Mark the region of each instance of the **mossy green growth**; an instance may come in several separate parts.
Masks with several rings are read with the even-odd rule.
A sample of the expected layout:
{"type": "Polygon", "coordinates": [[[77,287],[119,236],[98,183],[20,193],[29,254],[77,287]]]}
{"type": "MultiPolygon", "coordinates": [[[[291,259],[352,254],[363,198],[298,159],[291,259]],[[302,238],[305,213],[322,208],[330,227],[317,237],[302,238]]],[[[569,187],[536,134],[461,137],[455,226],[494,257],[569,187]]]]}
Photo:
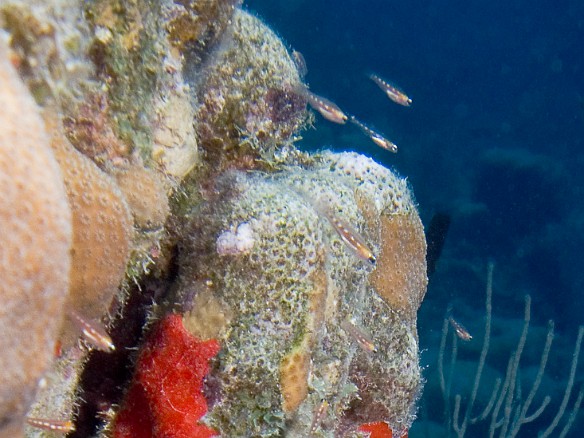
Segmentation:
{"type": "Polygon", "coordinates": [[[148,160],[152,146],[151,117],[147,109],[152,107],[152,99],[164,73],[162,60],[166,52],[164,31],[161,26],[161,2],[152,0],[95,0],[85,2],[85,16],[92,29],[94,37],[90,53],[99,77],[107,87],[109,108],[115,131],[119,138],[133,148],[137,148],[143,159],[148,160]]]}

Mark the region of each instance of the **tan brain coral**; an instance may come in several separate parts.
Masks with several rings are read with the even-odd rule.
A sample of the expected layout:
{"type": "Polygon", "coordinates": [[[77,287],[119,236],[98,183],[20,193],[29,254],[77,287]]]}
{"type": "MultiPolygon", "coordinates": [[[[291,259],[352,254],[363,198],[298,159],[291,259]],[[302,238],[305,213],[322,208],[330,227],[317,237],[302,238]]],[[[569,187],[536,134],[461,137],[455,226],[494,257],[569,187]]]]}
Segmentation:
{"type": "Polygon", "coordinates": [[[71,216],[59,167],[50,148],[43,121],[33,100],[8,60],[8,49],[0,40],[0,101],[3,107],[0,113],[0,253],[0,295],[2,302],[0,309],[0,373],[2,384],[0,388],[0,436],[14,437],[36,389],[38,379],[51,362],[61,320],[63,304],[67,293],[70,268],[71,216]]]}

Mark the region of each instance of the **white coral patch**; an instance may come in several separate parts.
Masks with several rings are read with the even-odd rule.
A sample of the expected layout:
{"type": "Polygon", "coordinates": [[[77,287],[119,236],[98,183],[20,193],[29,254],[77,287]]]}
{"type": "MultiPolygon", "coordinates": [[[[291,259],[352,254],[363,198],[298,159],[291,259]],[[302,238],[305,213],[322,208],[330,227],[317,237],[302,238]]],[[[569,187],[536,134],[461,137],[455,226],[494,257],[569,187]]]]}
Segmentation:
{"type": "Polygon", "coordinates": [[[249,223],[240,223],[235,229],[235,231],[229,230],[220,234],[216,242],[217,253],[220,255],[240,255],[249,253],[253,247],[255,242],[253,229],[249,223]]]}

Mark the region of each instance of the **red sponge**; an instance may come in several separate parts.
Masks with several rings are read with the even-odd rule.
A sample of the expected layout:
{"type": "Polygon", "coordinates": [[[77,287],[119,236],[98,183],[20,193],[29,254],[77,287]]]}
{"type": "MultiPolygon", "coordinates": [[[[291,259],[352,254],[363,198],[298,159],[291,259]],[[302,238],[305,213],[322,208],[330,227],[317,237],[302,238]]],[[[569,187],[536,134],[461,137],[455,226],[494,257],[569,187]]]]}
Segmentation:
{"type": "Polygon", "coordinates": [[[134,380],[128,392],[122,409],[118,414],[114,427],[114,438],[206,438],[220,435],[216,431],[204,425],[199,424],[198,420],[207,412],[207,404],[202,391],[203,380],[209,370],[209,361],[218,353],[220,346],[216,340],[201,341],[187,332],[182,325],[182,318],[178,315],[168,315],[152,333],[143,347],[137,363],[134,380]]]}
{"type": "MultiPolygon", "coordinates": [[[[374,423],[370,423],[364,424],[359,427],[359,431],[364,432],[370,432],[370,438],[392,438],[392,432],[387,423],[383,422],[376,422],[374,423]]],[[[407,438],[407,434],[400,437],[403,438],[407,438]]]]}

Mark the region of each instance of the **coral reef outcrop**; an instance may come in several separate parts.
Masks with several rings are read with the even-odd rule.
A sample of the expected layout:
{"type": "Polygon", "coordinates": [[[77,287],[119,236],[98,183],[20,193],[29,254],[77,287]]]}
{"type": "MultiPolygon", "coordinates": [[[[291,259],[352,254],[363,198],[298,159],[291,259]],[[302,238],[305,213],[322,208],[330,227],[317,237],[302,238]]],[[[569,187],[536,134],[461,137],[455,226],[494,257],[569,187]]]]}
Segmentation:
{"type": "MultiPolygon", "coordinates": [[[[231,173],[222,176],[216,196],[193,215],[188,233],[192,243],[183,250],[184,282],[176,301],[185,302],[197,292],[199,282],[209,283],[214,297],[232,316],[216,336],[223,347],[211,375],[220,389],[219,403],[211,409],[207,421],[227,436],[307,436],[313,414],[323,398],[328,400],[335,414],[322,426],[321,435],[326,436],[334,431],[354,431],[362,422],[387,421],[394,431],[404,432],[412,422],[415,402],[421,387],[418,359],[415,313],[426,289],[425,242],[422,227],[405,181],[371,160],[353,153],[335,154],[326,153],[305,169],[293,165],[274,175],[231,173]],[[327,217],[321,213],[322,205],[356,226],[379,256],[378,268],[372,268],[354,255],[344,244],[327,217]],[[225,230],[239,229],[244,226],[250,227],[250,245],[228,253],[219,249],[225,230]],[[344,320],[353,320],[372,335],[377,353],[364,352],[342,326],[344,320]],[[376,274],[379,268],[393,272],[395,285],[378,280],[376,274]],[[387,223],[391,224],[394,236],[382,236],[387,230],[387,223]]],[[[204,326],[206,316],[199,311],[199,315],[187,314],[186,319],[199,318],[198,324],[204,326]]],[[[197,308],[206,303],[197,300],[197,308]]]]}
{"type": "MultiPolygon", "coordinates": [[[[406,180],[370,159],[354,153],[303,154],[293,145],[298,133],[308,122],[305,87],[285,45],[263,21],[237,7],[238,0],[136,1],[12,0],[0,4],[0,26],[9,46],[0,50],[2,96],[10,110],[2,113],[0,170],[2,226],[15,232],[3,236],[1,297],[11,305],[0,316],[17,331],[3,340],[2,367],[11,383],[0,392],[0,414],[21,432],[25,411],[45,425],[75,423],[78,436],[211,436],[306,437],[358,436],[364,423],[402,436],[413,422],[421,384],[415,316],[426,289],[425,240],[415,204],[406,180]],[[85,329],[113,339],[106,353],[78,340],[85,329]],[[67,315],[73,312],[89,322],[82,331],[67,315]],[[39,377],[46,369],[42,386],[29,410],[39,377]],[[34,341],[35,349],[24,348],[23,335],[34,341]],[[102,378],[111,367],[120,373],[102,378]],[[26,362],[32,350],[38,359],[26,362]],[[363,258],[351,242],[367,253],[363,258]]],[[[45,437],[53,432],[28,428],[26,436],[45,437]]]]}

